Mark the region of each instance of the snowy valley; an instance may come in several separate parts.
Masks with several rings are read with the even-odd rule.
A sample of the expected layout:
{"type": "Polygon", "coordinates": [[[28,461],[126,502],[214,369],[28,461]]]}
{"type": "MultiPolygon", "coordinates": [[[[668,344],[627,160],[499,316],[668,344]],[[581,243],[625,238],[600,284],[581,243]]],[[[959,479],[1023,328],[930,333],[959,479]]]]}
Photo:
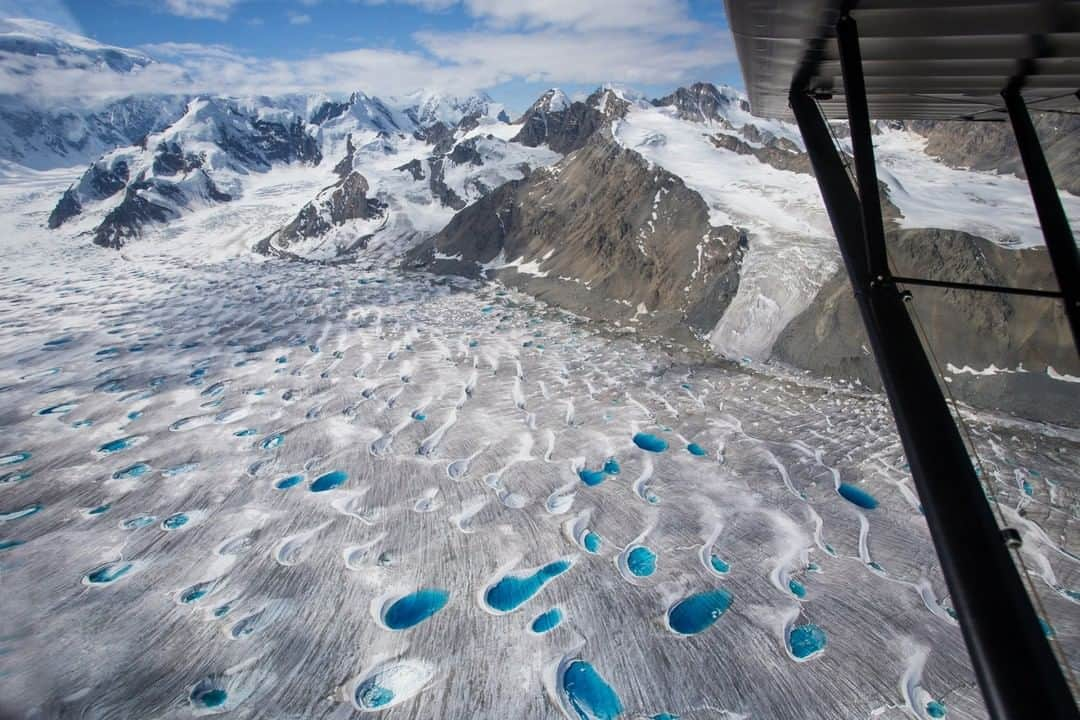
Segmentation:
{"type": "MultiPolygon", "coordinates": [[[[910,475],[865,342],[800,135],[792,124],[754,117],[739,90],[700,82],[655,99],[612,85],[578,98],[551,89],[519,116],[490,97],[436,94],[250,97],[136,95],[56,106],[24,96],[0,97],[0,399],[0,715],[99,718],[143,717],[348,718],[372,711],[388,718],[942,718],[986,718],[910,475]]],[[[916,298],[950,385],[961,399],[984,476],[1023,542],[1045,608],[1044,629],[1080,668],[1080,564],[1074,518],[1080,465],[1080,371],[1063,316],[1028,299],[948,299],[949,314],[929,310],[941,295],[916,298]]],[[[875,138],[896,266],[959,267],[966,280],[1053,283],[1025,182],[984,156],[977,171],[931,153],[941,130],[880,123],[875,138]]],[[[139,75],[156,60],[30,21],[0,25],[0,64],[29,73],[72,70],[139,75]]],[[[1080,197],[1063,191],[1066,212],[1080,226],[1080,197]]]]}

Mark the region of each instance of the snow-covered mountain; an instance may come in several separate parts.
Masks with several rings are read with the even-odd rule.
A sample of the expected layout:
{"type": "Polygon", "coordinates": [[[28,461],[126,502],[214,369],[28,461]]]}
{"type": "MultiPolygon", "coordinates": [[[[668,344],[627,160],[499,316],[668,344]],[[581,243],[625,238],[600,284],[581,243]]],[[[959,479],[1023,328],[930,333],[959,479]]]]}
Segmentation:
{"type": "MultiPolygon", "coordinates": [[[[526,113],[519,141],[557,145],[568,153],[561,162],[462,211],[447,228],[410,253],[410,264],[437,271],[489,276],[585,315],[628,328],[678,337],[696,336],[715,353],[754,363],[778,361],[875,385],[878,381],[800,135],[793,124],[753,117],[743,96],[733,89],[697,84],[651,102],[614,89],[552,111],[549,92],[526,113]]],[[[957,267],[974,282],[1053,287],[1054,282],[1025,184],[1017,177],[953,169],[925,152],[927,139],[901,125],[878,126],[877,150],[894,259],[898,266],[937,267],[942,275],[957,267]],[[923,247],[933,247],[936,256],[928,259],[923,247]]],[[[1073,417],[1074,413],[1057,401],[1020,402],[1022,398],[1069,397],[1054,390],[1061,366],[1074,376],[1079,366],[1062,314],[1032,310],[1022,299],[980,297],[949,300],[958,317],[936,312],[925,320],[937,353],[952,363],[956,393],[972,401],[1049,417],[1073,417]],[[970,374],[961,369],[993,367],[993,360],[1022,372],[970,374]]],[[[1080,199],[1064,194],[1069,214],[1080,218],[1080,199]]]]}
{"type": "Polygon", "coordinates": [[[25,74],[39,72],[50,65],[57,69],[99,70],[120,73],[128,73],[152,65],[155,61],[145,54],[134,50],[102,44],[83,36],[66,31],[53,24],[32,19],[0,18],[0,51],[6,73],[20,73],[25,74]]]}
{"type": "MultiPolygon", "coordinates": [[[[0,717],[69,718],[447,718],[688,719],[986,718],[958,618],[886,398],[867,390],[878,378],[799,133],[791,124],[754,117],[738,90],[699,82],[654,100],[613,85],[574,98],[552,88],[515,119],[489,97],[301,93],[267,97],[181,96],[139,135],[123,113],[111,121],[94,102],[70,100],[80,143],[46,145],[1,125],[0,200],[0,575],[0,717]]],[[[1074,662],[1080,650],[1076,509],[1080,456],[1080,368],[1059,305],[1038,299],[918,289],[912,302],[955,396],[966,400],[967,440],[1005,519],[1020,535],[1044,629],[1074,662]],[[1061,428],[981,411],[987,406],[1077,426],[1061,428]]],[[[1054,287],[1024,182],[1011,173],[992,132],[882,124],[876,134],[891,263],[897,271],[985,284],[1054,287]],[[965,170],[956,146],[976,148],[981,171],[965,170]]],[[[37,51],[13,53],[42,71],[133,80],[118,109],[162,100],[137,91],[150,60],[57,35],[37,51]]],[[[1047,143],[1055,169],[1075,167],[1064,122],[1047,143]]],[[[46,120],[67,102],[19,91],[0,106],[35,102],[46,120]]]]}
{"type": "Polygon", "coordinates": [[[173,95],[142,92],[124,97],[84,97],[78,92],[94,87],[94,78],[134,82],[156,65],[154,60],[141,52],[101,44],[44,22],[19,19],[0,19],[0,153],[0,157],[36,169],[85,164],[113,148],[133,144],[148,133],[159,131],[181,116],[187,99],[173,95]],[[59,97],[55,92],[67,90],[65,95],[59,97]]]}
{"type": "Polygon", "coordinates": [[[61,197],[49,218],[49,226],[55,229],[84,214],[100,220],[94,227],[94,243],[115,249],[140,236],[146,224],[165,223],[194,208],[229,201],[242,192],[244,176],[267,172],[278,164],[301,163],[317,165],[323,157],[303,118],[287,110],[264,108],[254,114],[223,98],[199,98],[191,101],[183,117],[161,132],[147,135],[138,145],[114,150],[96,161],[61,197]]]}
{"type": "Polygon", "coordinates": [[[197,97],[189,103],[183,116],[160,132],[151,133],[135,144],[105,153],[58,200],[48,219],[53,230],[74,222],[74,231],[92,231],[96,245],[118,248],[142,236],[145,231],[201,209],[243,198],[257,176],[290,166],[320,188],[294,218],[260,240],[247,244],[261,252],[330,260],[368,246],[371,234],[380,232],[379,244],[405,247],[442,228],[454,213],[498,185],[561,157],[546,148],[529,148],[507,140],[518,128],[506,123],[502,107],[485,98],[441,98],[431,93],[388,101],[358,92],[343,100],[298,97],[272,98],[197,97]]]}
{"type": "MultiPolygon", "coordinates": [[[[728,358],[758,364],[779,361],[872,384],[877,381],[855,316],[836,304],[846,298],[838,254],[796,126],[754,116],[740,91],[698,82],[651,101],[630,89],[606,85],[580,101],[553,87],[516,120],[487,95],[460,97],[426,91],[381,98],[365,94],[168,98],[138,94],[75,116],[82,131],[68,133],[66,141],[41,139],[64,123],[55,107],[38,135],[0,124],[0,154],[18,164],[66,163],[99,147],[102,151],[51,207],[47,223],[56,233],[113,248],[199,236],[221,237],[223,248],[290,258],[383,263],[499,280],[561,306],[625,329],[671,337],[728,358]]],[[[919,257],[918,238],[946,238],[935,245],[956,255],[942,262],[963,265],[967,256],[996,257],[982,242],[1007,251],[993,273],[1023,266],[1031,283],[1053,283],[1024,182],[1013,175],[964,170],[945,139],[962,137],[979,150],[978,166],[1009,172],[998,142],[977,129],[893,123],[877,127],[877,147],[886,213],[898,262],[919,257]]],[[[993,353],[1011,367],[1079,374],[1061,318],[1026,314],[1006,298],[986,307],[980,298],[965,310],[970,328],[995,328],[993,353]],[[1052,328],[1038,353],[1032,350],[1033,322],[1052,328]],[[1029,317],[1028,323],[1003,323],[1006,316],[1029,317]]],[[[49,37],[38,24],[6,24],[0,65],[10,74],[29,62],[31,76],[52,68],[135,75],[155,66],[151,57],[59,33],[49,37]]],[[[928,324],[954,368],[985,367],[988,357],[975,357],[950,323],[933,317],[928,324]]],[[[1027,373],[977,375],[979,388],[960,394],[994,403],[1034,383],[1027,373]]],[[[1053,165],[1069,173],[1077,140],[1063,126],[1044,124],[1053,165]]],[[[1080,199],[1064,195],[1067,212],[1080,217],[1080,199]]],[[[26,101],[20,96],[0,112],[7,119],[26,101]]],[[[956,387],[973,385],[963,372],[956,387]]]]}

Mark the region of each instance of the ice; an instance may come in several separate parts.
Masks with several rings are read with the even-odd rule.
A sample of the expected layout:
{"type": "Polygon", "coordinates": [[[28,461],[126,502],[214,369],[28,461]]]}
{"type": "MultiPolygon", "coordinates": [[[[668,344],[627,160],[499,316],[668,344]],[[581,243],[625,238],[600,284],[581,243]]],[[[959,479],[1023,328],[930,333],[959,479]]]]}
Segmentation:
{"type": "MultiPolygon", "coordinates": [[[[389,717],[656,717],[850,718],[906,703],[899,686],[916,646],[931,648],[920,683],[956,717],[985,717],[962,640],[885,400],[830,383],[721,365],[686,366],[677,351],[609,332],[497,285],[447,282],[386,267],[288,262],[249,257],[243,218],[215,234],[208,214],[168,240],[151,238],[119,254],[40,229],[55,193],[71,180],[60,173],[0,184],[0,211],[12,221],[0,240],[0,387],[4,387],[0,459],[0,696],[6,706],[44,716],[181,718],[216,711],[240,716],[339,717],[380,709],[389,717]],[[446,606],[406,630],[390,631],[373,614],[422,588],[447,592],[446,606]],[[735,602],[706,630],[724,595],[705,595],[668,619],[668,610],[720,587],[735,602]],[[860,489],[878,501],[872,511],[844,499],[837,483],[860,489]],[[542,635],[531,631],[538,617],[556,608],[563,621],[542,635]],[[575,471],[588,466],[605,480],[588,487],[575,471]],[[708,451],[697,458],[682,437],[708,451]]],[[[1073,666],[1077,663],[1079,565],[1071,509],[1076,504],[1080,438],[1076,432],[965,411],[989,481],[1019,531],[1051,626],[1073,666]]]]}
{"type": "MultiPolygon", "coordinates": [[[[1015,176],[953,169],[933,159],[924,152],[928,140],[912,132],[885,128],[874,138],[879,178],[888,185],[890,200],[898,206],[903,216],[900,221],[902,227],[955,229],[979,236],[1010,248],[1042,247],[1044,242],[1027,182],[1015,176]]],[[[1074,227],[1080,219],[1080,198],[1067,192],[1060,192],[1061,202],[1074,227]]]]}

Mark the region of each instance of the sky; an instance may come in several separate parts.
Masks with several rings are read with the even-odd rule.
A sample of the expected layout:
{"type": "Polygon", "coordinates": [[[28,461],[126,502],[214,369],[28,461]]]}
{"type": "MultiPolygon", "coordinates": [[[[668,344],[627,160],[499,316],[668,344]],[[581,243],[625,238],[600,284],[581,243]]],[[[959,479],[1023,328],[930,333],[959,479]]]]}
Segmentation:
{"type": "Polygon", "coordinates": [[[483,90],[513,110],[522,111],[546,89],[557,85],[572,96],[582,96],[606,81],[628,86],[655,98],[676,87],[700,80],[741,86],[741,79],[721,0],[0,0],[0,17],[26,17],[45,20],[105,44],[138,49],[163,63],[157,75],[150,73],[141,80],[201,92],[278,94],[287,92],[339,94],[359,90],[375,95],[403,94],[422,89],[461,94],[483,90]]]}

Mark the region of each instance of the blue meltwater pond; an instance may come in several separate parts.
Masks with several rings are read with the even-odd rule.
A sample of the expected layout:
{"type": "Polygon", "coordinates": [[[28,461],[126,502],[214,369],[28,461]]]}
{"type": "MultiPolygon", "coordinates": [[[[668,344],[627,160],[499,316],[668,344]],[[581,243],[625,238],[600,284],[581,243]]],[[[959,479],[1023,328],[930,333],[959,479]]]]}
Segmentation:
{"type": "Polygon", "coordinates": [[[633,436],[633,442],[640,448],[649,452],[658,453],[662,452],[668,449],[668,443],[661,438],[653,434],[645,433],[638,433],[633,436]]]}
{"type": "Polygon", "coordinates": [[[797,659],[806,659],[820,652],[825,648],[827,641],[824,631],[816,625],[807,624],[793,627],[789,632],[788,641],[791,652],[797,659]]]}
{"type": "Polygon", "coordinates": [[[137,463],[135,464],[114,472],[112,476],[115,479],[131,479],[140,477],[147,473],[150,469],[150,466],[144,463],[137,463]]]}
{"type": "Polygon", "coordinates": [[[348,477],[346,472],[340,470],[336,470],[325,474],[315,479],[309,487],[310,491],[316,493],[325,492],[339,487],[345,483],[348,477]]]}
{"type": "Polygon", "coordinates": [[[431,617],[445,607],[448,602],[450,594],[447,590],[434,588],[422,589],[398,599],[387,608],[383,616],[383,621],[387,627],[393,630],[404,630],[415,626],[431,617]]]}
{"type": "Polygon", "coordinates": [[[629,570],[634,576],[641,577],[647,577],[651,575],[655,572],[656,564],[656,557],[655,553],[645,546],[639,546],[632,549],[627,557],[627,566],[629,570]]]}
{"type": "Polygon", "coordinates": [[[297,485],[303,481],[303,475],[292,475],[278,480],[275,484],[275,488],[279,490],[286,490],[297,485]]]}
{"type": "Polygon", "coordinates": [[[557,608],[553,608],[534,619],[529,628],[535,633],[540,634],[548,632],[558,626],[561,622],[563,618],[562,612],[557,608]]]}
{"type": "Polygon", "coordinates": [[[166,518],[162,523],[162,528],[166,530],[176,530],[186,525],[189,521],[189,517],[184,513],[176,513],[166,518]]]}
{"type": "Polygon", "coordinates": [[[489,607],[500,612],[509,612],[521,606],[539,592],[548,582],[565,572],[572,566],[568,560],[558,560],[542,567],[530,575],[522,576],[508,575],[489,588],[485,594],[485,601],[489,607]]]}
{"type": "Polygon", "coordinates": [[[583,545],[586,550],[591,553],[594,554],[598,553],[602,542],[600,536],[589,530],[585,535],[583,539],[583,545]]]}
{"type": "Polygon", "coordinates": [[[580,660],[574,660],[565,670],[561,679],[562,688],[570,707],[580,720],[612,720],[622,714],[623,710],[619,697],[590,663],[580,660]]]}
{"type": "Polygon", "coordinates": [[[110,454],[122,451],[131,447],[137,438],[131,437],[125,437],[108,442],[100,446],[98,449],[98,454],[110,454]]]}
{"type": "Polygon", "coordinates": [[[683,635],[692,635],[702,632],[710,627],[726,612],[733,602],[733,597],[730,592],[723,589],[717,588],[692,595],[678,602],[668,610],[668,623],[672,630],[683,635]]]}
{"type": "Polygon", "coordinates": [[[99,585],[112,583],[127,574],[133,567],[132,563],[124,562],[116,562],[101,566],[87,573],[84,580],[89,584],[99,585]]]}
{"type": "Polygon", "coordinates": [[[582,468],[578,473],[579,477],[584,484],[588,486],[596,486],[603,482],[606,476],[602,470],[593,470],[586,468],[582,468]]]}
{"type": "Polygon", "coordinates": [[[875,509],[878,505],[878,501],[869,493],[855,486],[845,483],[841,483],[836,491],[845,499],[861,508],[868,509],[875,509]]]}

